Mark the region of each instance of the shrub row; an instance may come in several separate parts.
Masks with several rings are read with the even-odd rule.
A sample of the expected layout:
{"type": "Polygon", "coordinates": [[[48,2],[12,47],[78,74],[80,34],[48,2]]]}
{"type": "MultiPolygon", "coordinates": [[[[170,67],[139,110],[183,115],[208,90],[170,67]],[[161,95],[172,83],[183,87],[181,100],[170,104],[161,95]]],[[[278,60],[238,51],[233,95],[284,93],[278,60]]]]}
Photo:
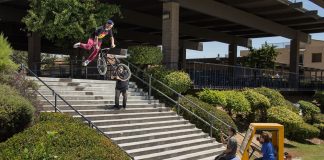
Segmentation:
{"type": "Polygon", "coordinates": [[[72,118],[67,115],[56,113],[41,113],[40,118],[40,122],[33,126],[7,140],[6,142],[0,143],[0,159],[72,159],[96,159],[124,160],[128,159],[127,155],[107,138],[99,134],[94,130],[83,123],[72,118]]]}
{"type": "Polygon", "coordinates": [[[300,105],[300,108],[306,121],[312,124],[315,122],[315,115],[320,113],[320,108],[310,102],[304,101],[302,100],[297,103],[300,105]]]}
{"type": "MultiPolygon", "coordinates": [[[[237,129],[237,127],[234,122],[231,118],[227,113],[212,106],[204,102],[203,102],[197,98],[190,95],[186,95],[188,96],[184,96],[187,98],[216,117],[219,118],[221,121],[218,120],[213,121],[212,123],[214,127],[221,130],[222,132],[227,133],[227,126],[221,122],[222,121],[236,129],[237,129]]],[[[200,117],[204,120],[209,123],[211,119],[209,115],[203,111],[199,109],[188,101],[184,99],[180,99],[180,104],[193,113],[200,117]]],[[[190,122],[194,124],[205,132],[209,134],[210,130],[209,126],[194,116],[188,113],[187,111],[181,110],[181,113],[185,119],[189,120],[190,122]]],[[[213,133],[214,137],[219,138],[219,131],[213,131],[213,133]]]]}
{"type": "Polygon", "coordinates": [[[288,109],[289,108],[283,107],[278,106],[276,107],[271,107],[268,111],[268,122],[277,123],[279,123],[285,126],[285,136],[290,139],[300,141],[309,138],[317,137],[319,134],[319,130],[315,127],[306,123],[304,123],[303,119],[297,114],[288,109]]]}
{"type": "Polygon", "coordinates": [[[319,123],[321,124],[315,124],[314,126],[318,128],[320,131],[320,133],[319,138],[324,139],[324,123],[319,123]]]}
{"type": "Polygon", "coordinates": [[[322,113],[324,113],[324,91],[317,91],[314,96],[315,100],[319,103],[320,107],[322,113]]]}
{"type": "Polygon", "coordinates": [[[10,137],[14,134],[19,132],[23,130],[33,121],[33,117],[35,110],[31,103],[26,99],[19,94],[15,89],[7,85],[0,85],[0,141],[3,141],[10,137]]]}

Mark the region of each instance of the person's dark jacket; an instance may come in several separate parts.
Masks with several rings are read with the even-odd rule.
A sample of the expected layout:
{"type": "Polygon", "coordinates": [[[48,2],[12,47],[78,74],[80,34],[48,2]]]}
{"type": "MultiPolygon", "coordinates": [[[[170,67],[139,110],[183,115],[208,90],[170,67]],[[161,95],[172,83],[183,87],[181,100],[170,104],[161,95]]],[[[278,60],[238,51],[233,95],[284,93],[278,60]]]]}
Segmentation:
{"type": "Polygon", "coordinates": [[[128,85],[129,81],[125,81],[117,80],[116,85],[116,89],[119,90],[123,91],[128,90],[128,85]]]}

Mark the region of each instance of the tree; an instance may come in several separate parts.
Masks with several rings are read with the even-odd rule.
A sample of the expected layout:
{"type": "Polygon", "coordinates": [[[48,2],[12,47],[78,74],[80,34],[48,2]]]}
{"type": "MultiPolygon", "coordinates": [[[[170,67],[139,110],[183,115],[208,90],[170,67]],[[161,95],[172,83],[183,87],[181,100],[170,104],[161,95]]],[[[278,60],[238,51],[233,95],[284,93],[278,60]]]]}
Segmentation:
{"type": "Polygon", "coordinates": [[[276,58],[280,53],[275,50],[276,47],[272,45],[268,45],[266,42],[260,49],[251,48],[249,49],[250,51],[249,55],[247,56],[247,60],[245,65],[250,67],[257,68],[267,69],[268,68],[273,68],[275,63],[276,58]]]}
{"type": "Polygon", "coordinates": [[[95,28],[105,23],[106,20],[116,15],[120,15],[120,10],[118,6],[114,5],[101,3],[96,0],[30,0],[30,8],[27,14],[22,21],[26,24],[28,31],[35,32],[39,32],[43,36],[48,39],[58,44],[63,47],[72,46],[70,45],[76,41],[83,40],[90,36],[90,34],[94,32],[95,28]]]}
{"type": "Polygon", "coordinates": [[[142,45],[138,45],[136,46],[132,46],[128,48],[128,50],[130,54],[129,60],[133,63],[139,65],[143,65],[145,69],[148,65],[157,65],[161,64],[163,57],[163,55],[161,49],[155,46],[142,45]]]}

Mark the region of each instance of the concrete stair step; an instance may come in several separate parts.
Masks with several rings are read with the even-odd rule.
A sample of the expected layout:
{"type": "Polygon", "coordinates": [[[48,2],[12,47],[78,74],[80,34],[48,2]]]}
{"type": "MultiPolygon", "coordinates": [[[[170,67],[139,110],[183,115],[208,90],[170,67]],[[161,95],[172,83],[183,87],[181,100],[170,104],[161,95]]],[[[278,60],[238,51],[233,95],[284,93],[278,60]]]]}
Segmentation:
{"type": "MultiPolygon", "coordinates": [[[[127,150],[127,154],[128,152],[130,155],[135,157],[136,156],[145,155],[155,153],[162,152],[170,150],[173,150],[181,148],[190,147],[198,145],[206,144],[215,142],[213,139],[205,138],[201,139],[197,139],[185,141],[174,143],[167,144],[155,146],[143,148],[135,149],[131,150],[127,150]]],[[[221,145],[220,143],[219,145],[221,145]]]]}
{"type": "MultiPolygon", "coordinates": [[[[151,112],[159,112],[170,111],[170,108],[162,107],[152,108],[146,107],[148,108],[128,108],[124,110],[120,110],[106,109],[101,109],[83,110],[77,110],[81,113],[85,115],[106,114],[111,114],[128,113],[134,113],[151,112]]],[[[69,113],[71,115],[77,115],[77,113],[73,110],[60,110],[64,113],[69,113]]],[[[54,108],[51,109],[53,110],[48,110],[44,112],[53,112],[54,110],[54,108]]],[[[61,109],[60,107],[57,108],[61,109]]]]}
{"type": "Polygon", "coordinates": [[[137,142],[149,140],[163,138],[177,136],[192,134],[202,133],[201,132],[201,130],[197,129],[193,128],[195,129],[188,129],[173,131],[167,131],[156,133],[151,133],[139,135],[123,137],[121,137],[111,138],[117,143],[124,143],[137,142]]]}
{"type": "MultiPolygon", "coordinates": [[[[99,84],[103,84],[116,83],[116,81],[112,80],[101,80],[85,79],[76,79],[64,78],[60,78],[44,77],[39,77],[40,79],[46,83],[53,82],[71,82],[82,83],[86,83],[95,84],[93,83],[99,84]]],[[[30,80],[34,80],[38,81],[38,79],[34,77],[26,77],[30,80]]],[[[132,83],[134,82],[129,82],[132,83]]]]}
{"type": "MultiPolygon", "coordinates": [[[[115,90],[113,89],[114,90],[104,91],[55,91],[57,94],[62,95],[115,95],[115,90]]],[[[145,92],[140,92],[128,91],[128,96],[145,96],[149,94],[145,92]]],[[[52,91],[48,90],[39,90],[40,93],[44,95],[48,95],[52,94],[52,91]]]]}
{"type": "Polygon", "coordinates": [[[192,153],[179,156],[175,156],[164,160],[192,160],[203,159],[214,160],[216,156],[220,154],[227,148],[223,147],[220,147],[219,145],[219,147],[207,149],[208,150],[204,150],[197,152],[192,153]]]}
{"type": "MultiPolygon", "coordinates": [[[[118,109],[113,108],[114,104],[115,103],[110,104],[99,104],[77,105],[71,105],[77,110],[92,110],[101,109],[105,110],[116,111],[121,109],[122,108],[118,109]]],[[[164,104],[160,103],[154,103],[150,104],[146,103],[140,104],[139,103],[135,104],[130,102],[128,102],[126,108],[127,106],[126,110],[128,109],[145,108],[149,109],[152,108],[161,108],[165,107],[164,104]]],[[[55,108],[51,105],[43,105],[42,108],[45,111],[50,111],[54,109],[55,108]]],[[[72,110],[69,106],[65,105],[60,105],[57,107],[61,110],[72,110]]],[[[120,108],[122,104],[122,101],[119,102],[120,108]]]]}
{"type": "Polygon", "coordinates": [[[149,122],[156,122],[160,121],[175,120],[179,120],[182,118],[178,116],[161,116],[159,117],[150,117],[132,118],[122,119],[104,120],[97,120],[91,121],[95,124],[99,126],[104,125],[109,125],[126,124],[138,123],[149,122]]]}
{"type": "MultiPolygon", "coordinates": [[[[123,112],[116,114],[112,113],[108,114],[104,114],[90,115],[83,115],[90,120],[105,120],[118,119],[123,120],[121,119],[136,118],[151,117],[168,116],[175,116],[176,114],[175,112],[171,111],[167,111],[163,112],[150,112],[142,113],[144,112],[132,113],[121,113],[123,112]]],[[[81,116],[77,115],[75,115],[72,117],[81,118],[81,116]]]]}
{"type": "MultiPolygon", "coordinates": [[[[98,104],[102,105],[109,104],[115,104],[115,102],[114,98],[112,98],[110,99],[92,100],[66,100],[69,104],[73,106],[76,105],[87,105],[98,104]]],[[[151,103],[152,104],[158,104],[159,102],[159,100],[154,100],[148,101],[150,100],[145,100],[129,99],[128,101],[127,99],[127,104],[149,104],[150,101],[151,103]]],[[[66,104],[65,102],[59,99],[56,103],[58,104],[56,105],[62,105],[66,104]]],[[[41,100],[40,103],[44,105],[50,105],[47,100],[41,100]]],[[[120,104],[122,104],[122,97],[120,97],[120,101],[119,99],[120,104]]],[[[53,100],[49,101],[52,102],[54,104],[55,101],[53,100]]]]}
{"type": "MultiPolygon", "coordinates": [[[[114,99],[115,97],[115,95],[61,95],[66,101],[75,100],[95,100],[110,99],[114,99]]],[[[130,100],[134,99],[137,100],[148,100],[148,96],[128,96],[127,99],[130,100]]],[[[54,100],[54,96],[52,95],[43,95],[49,100],[54,100]]],[[[43,97],[39,95],[38,96],[40,100],[43,100],[43,97]]],[[[151,100],[155,99],[153,98],[155,97],[151,96],[151,100]]],[[[122,99],[122,96],[121,97],[122,99]]]]}
{"type": "MultiPolygon", "coordinates": [[[[115,91],[115,85],[111,85],[109,86],[93,87],[83,87],[77,86],[79,87],[69,86],[51,86],[49,87],[57,92],[62,91],[101,91],[99,92],[108,91],[115,91]]],[[[144,90],[137,88],[129,88],[128,91],[135,92],[141,92],[144,90]]],[[[41,87],[37,89],[40,91],[44,91],[49,90],[49,88],[44,86],[41,87]]]]}
{"type": "Polygon", "coordinates": [[[154,146],[167,144],[179,142],[191,140],[198,139],[207,138],[208,136],[208,135],[202,132],[197,134],[192,134],[177,136],[170,137],[157,139],[148,140],[144,141],[127,143],[120,143],[119,146],[126,150],[130,150],[142,148],[150,147],[154,146]]]}
{"type": "Polygon", "coordinates": [[[102,126],[98,126],[101,130],[105,132],[112,131],[119,131],[123,130],[138,129],[142,128],[159,127],[163,126],[174,125],[186,124],[189,122],[186,120],[172,120],[168,121],[148,122],[141,123],[123,124],[112,125],[102,126]]]}
{"type": "Polygon", "coordinates": [[[208,144],[204,144],[188,147],[171,150],[161,152],[150,154],[138,156],[134,157],[135,160],[152,160],[152,159],[156,160],[160,160],[168,158],[173,158],[177,156],[177,157],[188,154],[198,152],[207,150],[216,149],[217,147],[218,146],[212,143],[206,143],[208,144]]]}
{"type": "Polygon", "coordinates": [[[156,133],[166,131],[182,130],[185,129],[191,129],[195,128],[195,125],[191,124],[184,124],[186,125],[181,124],[179,125],[171,125],[165,126],[153,127],[147,128],[135,129],[127,130],[117,131],[113,131],[105,132],[105,134],[110,135],[108,136],[112,138],[119,137],[123,137],[139,135],[151,133],[156,133]]]}

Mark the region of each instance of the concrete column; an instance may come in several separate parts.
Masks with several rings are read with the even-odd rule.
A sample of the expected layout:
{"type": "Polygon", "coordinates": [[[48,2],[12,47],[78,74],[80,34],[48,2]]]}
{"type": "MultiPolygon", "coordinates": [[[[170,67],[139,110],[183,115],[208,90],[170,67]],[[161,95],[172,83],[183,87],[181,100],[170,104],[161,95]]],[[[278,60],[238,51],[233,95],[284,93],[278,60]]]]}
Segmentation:
{"type": "Polygon", "coordinates": [[[177,65],[179,60],[179,3],[170,1],[163,3],[162,27],[162,42],[163,50],[162,50],[164,55],[163,62],[168,68],[172,68],[177,69],[177,65]]]}
{"type": "Polygon", "coordinates": [[[237,53],[237,47],[238,47],[236,43],[233,43],[229,45],[229,51],[228,55],[229,53],[229,59],[228,57],[229,61],[229,65],[236,65],[237,53]]]}
{"type": "Polygon", "coordinates": [[[34,32],[32,33],[28,33],[28,67],[34,72],[38,75],[40,74],[40,64],[41,58],[40,60],[41,48],[41,37],[39,33],[34,32]]]}
{"type": "Polygon", "coordinates": [[[186,48],[182,46],[181,48],[180,46],[179,53],[179,69],[185,69],[186,61],[186,48]]]}
{"type": "MultiPolygon", "coordinates": [[[[296,39],[292,39],[290,43],[290,59],[289,70],[291,73],[289,77],[289,83],[291,88],[298,88],[299,72],[299,66],[298,68],[299,62],[299,54],[300,42],[299,38],[294,38],[296,39]]],[[[297,35],[296,37],[298,37],[297,35]]]]}

